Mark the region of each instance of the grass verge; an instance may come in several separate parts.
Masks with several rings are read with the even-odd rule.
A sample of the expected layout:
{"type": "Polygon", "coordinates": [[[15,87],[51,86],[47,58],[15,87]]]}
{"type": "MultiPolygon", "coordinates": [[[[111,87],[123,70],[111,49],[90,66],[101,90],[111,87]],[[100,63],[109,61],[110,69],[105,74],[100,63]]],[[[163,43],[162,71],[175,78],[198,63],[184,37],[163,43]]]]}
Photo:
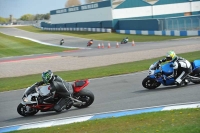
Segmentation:
{"type": "Polygon", "coordinates": [[[52,53],[55,52],[61,52],[69,50],[73,50],[71,49],[63,48],[52,46],[41,45],[41,44],[24,39],[18,38],[11,36],[10,36],[0,33],[0,58],[4,57],[15,56],[27,55],[34,54],[52,53]]]}
{"type": "Polygon", "coordinates": [[[41,33],[45,33],[50,34],[54,33],[55,34],[60,34],[69,36],[73,36],[78,37],[91,39],[98,40],[116,41],[120,42],[123,38],[128,37],[130,42],[131,41],[134,40],[136,42],[142,42],[157,41],[161,41],[180,38],[185,38],[187,37],[173,36],[164,36],[146,35],[132,35],[126,34],[110,33],[106,33],[90,32],[86,32],[80,31],[82,32],[74,31],[46,31],[36,28],[32,26],[21,26],[19,27],[14,27],[16,28],[32,32],[41,33]]]}
{"type": "Polygon", "coordinates": [[[92,120],[84,122],[75,123],[53,127],[33,129],[17,131],[11,132],[14,133],[67,133],[199,133],[200,131],[200,125],[199,127],[200,119],[200,110],[199,108],[195,108],[193,109],[186,109],[167,111],[155,112],[151,113],[147,113],[136,115],[126,116],[115,118],[108,118],[104,119],[92,120]]]}
{"type": "MultiPolygon", "coordinates": [[[[164,57],[159,57],[161,58],[154,58],[154,59],[138,61],[134,62],[124,63],[112,65],[100,67],[90,68],[80,70],[66,71],[54,72],[54,74],[56,74],[60,76],[64,79],[68,81],[73,81],[79,79],[95,78],[108,76],[124,74],[132,73],[140,71],[147,70],[152,63],[164,57]]],[[[19,89],[28,87],[29,86],[36,82],[41,80],[41,74],[33,74],[35,75],[22,76],[20,77],[0,78],[0,91],[6,91],[19,89]]],[[[185,53],[183,54],[179,54],[179,56],[183,57],[191,61],[196,59],[200,59],[200,51],[196,51],[196,52],[185,53]]]]}

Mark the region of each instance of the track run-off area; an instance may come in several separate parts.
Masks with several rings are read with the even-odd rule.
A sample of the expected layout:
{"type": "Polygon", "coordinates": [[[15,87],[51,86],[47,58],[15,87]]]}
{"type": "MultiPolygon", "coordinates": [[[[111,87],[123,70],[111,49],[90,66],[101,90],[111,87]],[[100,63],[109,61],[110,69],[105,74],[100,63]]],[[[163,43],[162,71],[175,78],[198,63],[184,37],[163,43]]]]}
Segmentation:
{"type": "MultiPolygon", "coordinates": [[[[142,81],[148,74],[147,70],[142,72],[139,72],[130,74],[93,79],[90,79],[90,84],[85,88],[92,91],[95,96],[95,101],[90,107],[83,109],[70,108],[72,109],[59,113],[53,112],[39,113],[32,117],[22,117],[18,114],[16,109],[21,100],[24,89],[13,91],[0,93],[0,127],[15,125],[40,121],[70,117],[84,115],[121,110],[140,108],[172,104],[195,102],[199,101],[200,92],[198,84],[192,84],[192,83],[185,87],[178,88],[174,86],[168,87],[160,86],[158,89],[150,91],[142,87],[142,81]]],[[[0,59],[0,77],[20,76],[30,74],[42,73],[48,67],[53,71],[70,70],[74,70],[99,66],[104,66],[108,65],[153,58],[163,56],[169,50],[174,50],[177,54],[179,53],[190,52],[200,50],[200,37],[191,37],[193,38],[180,39],[158,42],[150,42],[136,43],[135,46],[131,46],[131,43],[124,45],[120,45],[119,49],[115,47],[116,42],[110,42],[111,48],[98,49],[98,44],[103,42],[96,40],[90,49],[82,49],[70,52],[50,53],[46,54],[26,56],[3,58],[0,59]]],[[[8,35],[24,37],[56,45],[58,45],[60,38],[64,38],[66,43],[63,46],[86,48],[87,39],[50,34],[41,34],[33,33],[12,28],[0,28],[0,32],[8,35]]],[[[109,42],[103,41],[104,45],[109,42]]],[[[39,76],[38,81],[42,79],[39,76]]]]}

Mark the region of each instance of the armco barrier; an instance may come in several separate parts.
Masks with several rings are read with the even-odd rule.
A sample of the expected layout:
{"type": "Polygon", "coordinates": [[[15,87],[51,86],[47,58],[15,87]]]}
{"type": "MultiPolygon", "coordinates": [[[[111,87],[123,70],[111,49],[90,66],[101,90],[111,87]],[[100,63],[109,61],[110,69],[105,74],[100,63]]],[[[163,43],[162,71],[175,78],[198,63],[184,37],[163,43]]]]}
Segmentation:
{"type": "Polygon", "coordinates": [[[178,31],[174,30],[170,31],[151,31],[135,30],[116,30],[117,33],[129,34],[144,35],[155,35],[170,36],[200,36],[200,30],[192,31],[178,31]]]}
{"type": "Polygon", "coordinates": [[[114,117],[118,117],[130,115],[146,113],[151,112],[157,112],[162,111],[179,109],[190,108],[200,108],[200,100],[199,102],[195,102],[179,104],[165,105],[151,107],[134,109],[125,110],[121,110],[117,111],[94,114],[89,115],[66,118],[59,119],[55,119],[43,121],[31,123],[24,124],[18,125],[9,126],[5,127],[0,127],[0,133],[13,131],[27,129],[36,128],[40,128],[54,126],[68,124],[77,122],[81,122],[91,120],[106,118],[114,117]]]}
{"type": "Polygon", "coordinates": [[[43,30],[54,31],[84,31],[99,32],[106,32],[110,33],[113,31],[111,29],[101,28],[44,28],[46,27],[42,28],[43,30]]]}

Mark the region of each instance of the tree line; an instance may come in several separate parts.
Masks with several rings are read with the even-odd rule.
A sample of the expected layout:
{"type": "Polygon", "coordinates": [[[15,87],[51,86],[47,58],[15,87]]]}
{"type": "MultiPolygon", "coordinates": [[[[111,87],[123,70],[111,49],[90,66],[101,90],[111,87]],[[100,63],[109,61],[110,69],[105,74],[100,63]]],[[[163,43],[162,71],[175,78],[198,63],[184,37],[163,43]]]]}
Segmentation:
{"type": "MultiPolygon", "coordinates": [[[[68,0],[65,5],[66,8],[73,6],[76,6],[81,5],[81,0],[68,0]]],[[[103,0],[84,0],[84,2],[90,4],[88,3],[94,2],[98,2],[103,0]]]]}
{"type": "MultiPolygon", "coordinates": [[[[50,13],[45,13],[47,14],[38,14],[34,15],[30,14],[26,14],[22,16],[18,19],[16,20],[28,21],[43,20],[49,20],[50,18],[50,13]]],[[[10,19],[8,18],[6,18],[0,17],[0,23],[8,23],[10,19]]]]}
{"type": "Polygon", "coordinates": [[[38,14],[34,15],[30,14],[26,14],[22,16],[21,16],[20,20],[27,21],[41,20],[49,20],[50,18],[50,13],[46,13],[48,14],[38,14]]]}

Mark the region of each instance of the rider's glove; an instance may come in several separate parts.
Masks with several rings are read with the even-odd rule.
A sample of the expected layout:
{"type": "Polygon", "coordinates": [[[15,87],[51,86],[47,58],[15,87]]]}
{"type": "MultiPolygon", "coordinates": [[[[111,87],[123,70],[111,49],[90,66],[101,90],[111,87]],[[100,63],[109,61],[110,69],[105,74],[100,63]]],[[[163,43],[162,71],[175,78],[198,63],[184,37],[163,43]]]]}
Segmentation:
{"type": "Polygon", "coordinates": [[[39,86],[43,85],[45,83],[42,81],[38,82],[37,81],[36,85],[39,86]]]}
{"type": "Polygon", "coordinates": [[[170,67],[174,67],[174,64],[170,64],[170,67]]]}
{"type": "Polygon", "coordinates": [[[165,58],[161,60],[163,61],[161,62],[166,62],[166,58],[165,58]]]}
{"type": "Polygon", "coordinates": [[[166,58],[165,58],[161,60],[159,60],[159,63],[166,62],[166,58]]]}
{"type": "Polygon", "coordinates": [[[162,60],[157,61],[160,63],[162,63],[162,60]]]}

